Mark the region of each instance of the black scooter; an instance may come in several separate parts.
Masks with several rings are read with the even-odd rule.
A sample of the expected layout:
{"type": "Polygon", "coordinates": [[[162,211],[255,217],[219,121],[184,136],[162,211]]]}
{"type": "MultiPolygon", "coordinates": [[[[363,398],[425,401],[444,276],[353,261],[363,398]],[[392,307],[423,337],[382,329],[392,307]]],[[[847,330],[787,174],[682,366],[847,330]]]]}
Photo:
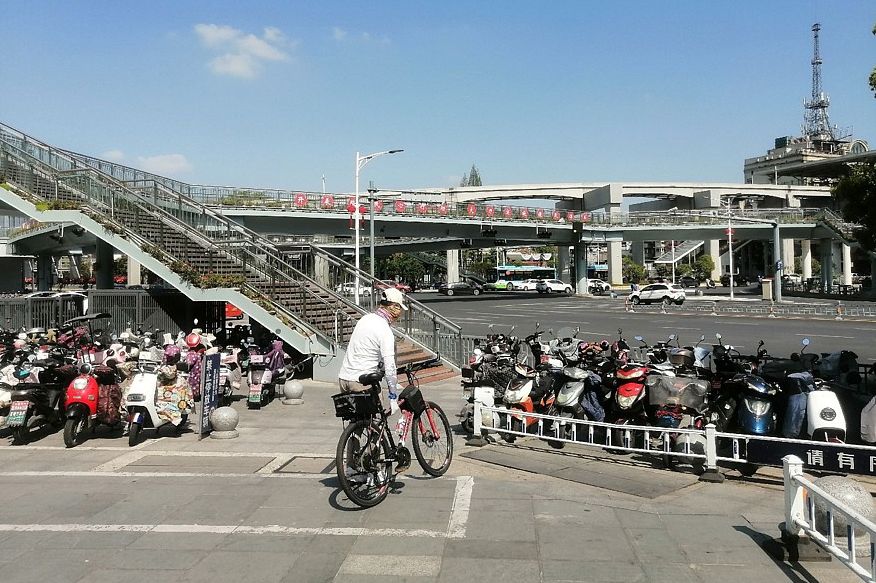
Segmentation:
{"type": "MultiPolygon", "coordinates": [[[[63,363],[54,362],[38,372],[39,383],[20,383],[13,388],[9,415],[6,420],[12,434],[13,444],[20,445],[28,442],[33,428],[43,424],[50,424],[56,428],[62,428],[65,422],[64,405],[66,388],[76,375],[75,369],[71,366],[63,366],[63,363]]],[[[16,371],[16,376],[26,380],[31,374],[30,363],[22,363],[16,371]]]]}

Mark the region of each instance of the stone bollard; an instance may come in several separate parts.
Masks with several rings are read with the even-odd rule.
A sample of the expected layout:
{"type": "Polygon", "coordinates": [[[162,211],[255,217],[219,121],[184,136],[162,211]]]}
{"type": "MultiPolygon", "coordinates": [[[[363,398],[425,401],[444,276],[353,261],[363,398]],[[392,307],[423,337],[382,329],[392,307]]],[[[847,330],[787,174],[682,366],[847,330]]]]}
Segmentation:
{"type": "Polygon", "coordinates": [[[715,316],[717,316],[718,315],[716,309],[717,302],[713,301],[711,304],[711,311],[710,315],[715,316]]]}
{"type": "Polygon", "coordinates": [[[776,316],[774,310],[774,304],[771,300],[768,310],[768,317],[771,318],[775,318],[776,316]]]}
{"type": "Polygon", "coordinates": [[[835,311],[836,313],[835,320],[842,321],[843,319],[844,312],[844,308],[841,302],[839,301],[838,300],[835,311]]]}
{"type": "Polygon", "coordinates": [[[303,396],[304,388],[302,383],[297,380],[287,380],[283,387],[284,398],[280,401],[285,405],[299,405],[303,403],[303,396]]]}
{"type": "Polygon", "coordinates": [[[662,314],[666,314],[667,313],[666,309],[667,303],[666,301],[662,301],[661,304],[661,309],[660,313],[662,314]]]}
{"type": "MultiPolygon", "coordinates": [[[[868,490],[850,478],[842,476],[827,476],[814,480],[814,484],[829,494],[871,521],[876,519],[876,504],[868,490]]],[[[833,520],[835,536],[838,540],[837,545],[842,548],[847,548],[847,534],[849,525],[844,516],[839,513],[833,513],[833,520]]],[[[818,531],[825,534],[829,531],[829,527],[825,505],[815,498],[815,525],[818,531]]],[[[870,551],[869,542],[864,535],[864,530],[856,529],[855,534],[858,543],[856,547],[858,556],[869,556],[870,551]]]]}
{"type": "Polygon", "coordinates": [[[218,439],[230,439],[238,437],[239,433],[236,428],[239,421],[239,415],[237,411],[231,407],[226,406],[218,408],[211,412],[209,417],[210,423],[213,429],[210,435],[211,438],[218,439]]]}

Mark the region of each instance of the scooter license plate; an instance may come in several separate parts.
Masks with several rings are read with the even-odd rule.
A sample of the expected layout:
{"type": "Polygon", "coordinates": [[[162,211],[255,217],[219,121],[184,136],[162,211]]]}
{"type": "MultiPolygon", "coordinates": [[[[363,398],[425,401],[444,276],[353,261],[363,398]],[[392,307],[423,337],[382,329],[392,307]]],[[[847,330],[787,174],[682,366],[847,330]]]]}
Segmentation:
{"type": "Polygon", "coordinates": [[[14,401],[11,405],[10,411],[6,421],[8,427],[17,427],[24,424],[29,406],[29,401],[14,401]]]}
{"type": "Polygon", "coordinates": [[[255,403],[261,403],[261,385],[250,385],[250,388],[248,396],[248,401],[255,403]]]}
{"type": "Polygon", "coordinates": [[[250,364],[262,364],[264,359],[262,355],[258,355],[254,354],[250,356],[250,364]]]}

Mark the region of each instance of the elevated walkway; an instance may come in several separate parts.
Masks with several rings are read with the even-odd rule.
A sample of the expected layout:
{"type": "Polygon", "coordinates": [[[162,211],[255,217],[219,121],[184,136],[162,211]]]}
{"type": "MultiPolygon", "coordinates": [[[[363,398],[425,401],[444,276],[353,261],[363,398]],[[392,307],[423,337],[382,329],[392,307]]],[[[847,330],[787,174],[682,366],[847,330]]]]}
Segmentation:
{"type": "Polygon", "coordinates": [[[677,263],[679,261],[685,258],[692,253],[695,253],[698,249],[704,245],[704,241],[690,241],[684,241],[679,245],[675,246],[674,251],[671,251],[660,256],[655,259],[654,263],[667,264],[677,263]]]}
{"type": "MultiPolygon", "coordinates": [[[[0,187],[0,202],[43,223],[73,223],[133,258],[194,301],[230,301],[303,354],[339,357],[358,318],[369,309],[337,293],[330,274],[358,277],[366,285],[372,285],[368,276],[315,246],[308,246],[308,255],[295,266],[289,263],[271,241],[160,182],[138,175],[123,183],[100,170],[80,162],[59,150],[0,124],[0,169],[5,181],[0,187]]],[[[422,357],[438,354],[457,366],[459,328],[414,301],[402,328],[408,344],[418,348],[422,357]]]]}

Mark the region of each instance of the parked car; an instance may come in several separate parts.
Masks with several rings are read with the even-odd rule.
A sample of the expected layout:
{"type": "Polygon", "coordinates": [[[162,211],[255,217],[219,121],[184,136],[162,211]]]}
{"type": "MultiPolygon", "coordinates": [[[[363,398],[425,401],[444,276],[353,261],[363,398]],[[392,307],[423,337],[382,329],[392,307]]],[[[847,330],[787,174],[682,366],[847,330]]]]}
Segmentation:
{"type": "Polygon", "coordinates": [[[537,285],[536,290],[539,293],[554,293],[552,292],[571,294],[573,290],[570,284],[557,279],[549,279],[547,280],[540,280],[537,285]]]}
{"type": "MultiPolygon", "coordinates": [[[[347,282],[342,284],[341,284],[336,287],[336,292],[345,295],[355,295],[355,291],[356,287],[355,282],[347,282]]],[[[359,296],[371,296],[371,288],[367,286],[363,286],[360,282],[359,289],[359,296]]]]}
{"type": "Polygon", "coordinates": [[[656,302],[668,302],[675,303],[679,305],[683,304],[686,296],[683,288],[677,284],[658,283],[645,286],[638,290],[630,293],[629,300],[634,304],[648,304],[656,302]]]}
{"type": "Polygon", "coordinates": [[[612,287],[609,283],[597,278],[593,278],[588,280],[588,289],[589,293],[597,295],[603,294],[611,291],[612,287]]]}
{"type": "Polygon", "coordinates": [[[685,288],[691,288],[698,287],[700,283],[698,279],[692,276],[688,275],[689,276],[683,276],[678,279],[678,284],[685,288]]]}
{"type": "MultiPolygon", "coordinates": [[[[734,286],[746,286],[750,283],[749,279],[745,276],[741,274],[735,274],[734,277],[734,286]]],[[[721,277],[721,285],[727,287],[730,285],[730,278],[729,274],[723,274],[721,277]]]]}
{"type": "Polygon", "coordinates": [[[782,277],[782,283],[788,285],[800,285],[802,282],[802,276],[798,274],[784,274],[782,277]]]}
{"type": "Polygon", "coordinates": [[[537,279],[528,279],[521,282],[515,282],[515,289],[526,291],[537,291],[537,284],[543,280],[537,279]]]}
{"type": "Polygon", "coordinates": [[[391,280],[379,280],[375,282],[374,286],[376,290],[381,290],[386,289],[390,287],[394,287],[398,289],[404,293],[411,293],[411,288],[409,285],[391,280]]]}
{"type": "Polygon", "coordinates": [[[463,281],[464,282],[443,283],[438,286],[438,293],[450,296],[467,294],[476,296],[481,294],[484,291],[482,286],[473,282],[463,281]]]}

